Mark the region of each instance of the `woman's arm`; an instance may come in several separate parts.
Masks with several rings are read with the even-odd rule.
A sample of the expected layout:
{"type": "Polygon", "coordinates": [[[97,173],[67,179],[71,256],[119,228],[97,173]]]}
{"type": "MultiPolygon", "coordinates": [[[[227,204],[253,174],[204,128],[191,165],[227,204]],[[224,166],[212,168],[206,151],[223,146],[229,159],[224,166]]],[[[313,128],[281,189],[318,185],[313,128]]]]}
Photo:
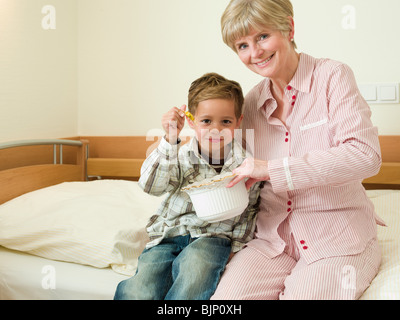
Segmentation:
{"type": "Polygon", "coordinates": [[[347,65],[341,63],[330,74],[326,88],[328,114],[329,136],[325,137],[330,140],[331,148],[323,150],[312,150],[299,157],[290,157],[268,161],[268,169],[272,186],[275,192],[279,192],[325,185],[337,186],[355,181],[361,181],[366,178],[377,174],[381,165],[381,155],[377,129],[371,122],[371,111],[368,105],[359,92],[353,73],[347,65]]]}
{"type": "Polygon", "coordinates": [[[266,161],[256,160],[251,163],[245,163],[235,171],[239,175],[228,187],[245,178],[250,178],[247,182],[248,187],[256,181],[265,180],[270,180],[274,191],[280,192],[325,185],[338,185],[348,183],[352,181],[361,180],[374,175],[378,172],[381,165],[381,156],[377,129],[372,124],[370,119],[371,113],[369,106],[361,96],[357,87],[354,76],[350,68],[345,65],[339,65],[331,74],[329,78],[327,97],[327,102],[329,117],[329,131],[332,147],[325,150],[312,150],[301,156],[277,159],[266,161]]]}

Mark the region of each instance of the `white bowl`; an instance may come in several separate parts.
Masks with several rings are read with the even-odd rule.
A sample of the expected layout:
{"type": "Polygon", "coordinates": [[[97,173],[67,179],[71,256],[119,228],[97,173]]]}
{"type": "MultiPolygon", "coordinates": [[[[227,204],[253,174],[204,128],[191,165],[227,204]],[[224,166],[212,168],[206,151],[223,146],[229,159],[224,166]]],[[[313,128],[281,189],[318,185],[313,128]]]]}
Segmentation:
{"type": "Polygon", "coordinates": [[[194,183],[182,189],[185,192],[189,195],[193,204],[197,216],[203,220],[210,222],[216,222],[229,219],[239,215],[247,208],[249,201],[248,193],[243,180],[231,188],[226,188],[226,186],[233,178],[235,176],[231,173],[227,174],[219,175],[209,179],[194,183]]]}

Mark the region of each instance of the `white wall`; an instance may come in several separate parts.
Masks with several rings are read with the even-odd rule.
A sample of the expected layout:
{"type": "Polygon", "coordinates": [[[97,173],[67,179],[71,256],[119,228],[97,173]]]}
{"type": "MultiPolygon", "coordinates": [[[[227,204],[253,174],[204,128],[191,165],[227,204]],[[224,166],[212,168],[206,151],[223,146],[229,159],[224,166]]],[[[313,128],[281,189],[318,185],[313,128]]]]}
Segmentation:
{"type": "Polygon", "coordinates": [[[53,0],[49,1],[37,0],[0,0],[0,141],[34,138],[50,138],[76,135],[77,130],[77,0],[53,0]],[[42,14],[42,8],[50,2],[56,9],[56,29],[46,30],[42,28],[42,20],[46,19],[47,13],[42,14]]]}
{"type": "Polygon", "coordinates": [[[239,64],[236,56],[222,43],[219,24],[220,17],[228,1],[224,0],[149,0],[143,1],[121,0],[117,1],[103,0],[79,0],[79,73],[80,77],[79,90],[79,134],[118,135],[144,135],[153,128],[160,128],[161,115],[172,107],[187,103],[187,92],[192,81],[206,72],[215,71],[229,77],[242,80],[247,89],[255,83],[254,79],[247,84],[243,80],[259,78],[249,72],[239,64]]]}
{"type": "MultiPolygon", "coordinates": [[[[24,138],[63,137],[77,135],[144,135],[153,129],[159,130],[161,115],[170,108],[187,102],[187,91],[192,80],[207,72],[214,71],[240,82],[247,93],[261,78],[247,70],[232,51],[222,43],[220,32],[220,16],[230,0],[0,0],[0,141],[24,138]],[[49,4],[57,9],[57,30],[42,30],[41,21],[45,15],[41,13],[42,7],[49,4]]],[[[400,44],[398,40],[400,0],[292,0],[295,8],[296,40],[300,50],[316,57],[328,57],[346,62],[352,67],[359,82],[400,82],[400,44]],[[355,8],[355,29],[346,30],[342,28],[342,21],[346,15],[341,11],[346,4],[355,8]]],[[[381,134],[400,134],[400,104],[394,105],[372,105],[373,119],[381,134]]]]}
{"type": "MultiPolygon", "coordinates": [[[[149,0],[145,1],[129,0],[79,0],[79,134],[128,135],[146,134],[149,130],[160,127],[161,114],[173,106],[178,106],[187,102],[187,91],[192,80],[206,72],[215,71],[240,82],[246,92],[261,79],[245,68],[233,52],[223,44],[220,34],[220,17],[230,0],[149,0]]],[[[295,8],[296,39],[300,52],[305,52],[317,57],[328,57],[345,62],[352,67],[359,82],[400,82],[400,42],[396,40],[399,27],[397,15],[400,10],[400,0],[292,0],[295,8]],[[355,29],[343,29],[342,20],[347,16],[341,11],[346,4],[355,8],[355,29]]],[[[372,105],[374,123],[379,126],[380,134],[400,134],[400,128],[397,124],[400,117],[400,105],[372,105]]]]}
{"type": "MultiPolygon", "coordinates": [[[[327,57],[344,62],[351,66],[359,83],[380,82],[400,82],[400,43],[399,39],[400,23],[398,16],[400,12],[400,1],[396,0],[322,0],[292,0],[295,10],[296,32],[296,40],[300,51],[306,52],[317,57],[327,57]],[[355,9],[355,29],[343,29],[341,21],[349,15],[341,12],[343,8],[350,5],[355,9]]],[[[371,104],[372,120],[379,129],[381,135],[400,134],[400,104],[385,104],[379,105],[371,104]]]]}

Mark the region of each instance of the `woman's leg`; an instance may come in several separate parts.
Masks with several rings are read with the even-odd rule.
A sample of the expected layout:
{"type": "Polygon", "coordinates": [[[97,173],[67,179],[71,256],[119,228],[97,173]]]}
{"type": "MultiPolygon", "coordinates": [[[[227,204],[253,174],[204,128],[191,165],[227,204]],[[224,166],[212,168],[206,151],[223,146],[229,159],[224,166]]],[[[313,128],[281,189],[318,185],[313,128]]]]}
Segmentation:
{"type": "Polygon", "coordinates": [[[217,286],[230,254],[231,248],[230,240],[216,237],[200,237],[190,242],[182,251],[175,260],[172,267],[172,277],[173,284],[165,298],[167,300],[208,300],[214,292],[217,286]]]}
{"type": "Polygon", "coordinates": [[[284,281],[296,264],[296,261],[286,253],[284,253],[272,259],[268,258],[255,249],[250,247],[245,247],[234,256],[227,266],[215,293],[211,299],[216,300],[241,300],[278,299],[279,295],[284,289],[284,281]]]}
{"type": "Polygon", "coordinates": [[[368,244],[365,250],[360,254],[322,259],[310,264],[305,263],[304,259],[300,259],[290,276],[285,280],[285,289],[279,298],[284,299],[308,299],[306,300],[315,299],[319,300],[326,299],[333,300],[354,299],[358,299],[368,287],[378,272],[381,260],[381,254],[378,241],[374,238],[368,244]]]}

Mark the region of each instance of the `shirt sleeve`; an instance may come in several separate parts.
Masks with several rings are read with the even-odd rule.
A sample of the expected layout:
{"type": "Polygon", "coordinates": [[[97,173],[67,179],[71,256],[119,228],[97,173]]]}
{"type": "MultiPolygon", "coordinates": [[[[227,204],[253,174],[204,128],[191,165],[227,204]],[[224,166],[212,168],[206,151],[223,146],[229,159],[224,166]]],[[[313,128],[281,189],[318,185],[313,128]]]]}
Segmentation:
{"type": "Polygon", "coordinates": [[[180,172],[178,162],[179,143],[174,145],[171,144],[162,138],[158,146],[147,158],[144,162],[141,168],[141,175],[139,181],[139,185],[145,192],[156,196],[160,196],[179,187],[180,183],[180,172]]]}
{"type": "Polygon", "coordinates": [[[271,160],[268,163],[271,182],[274,192],[281,192],[324,185],[339,185],[366,178],[377,174],[381,165],[381,156],[377,128],[373,126],[370,118],[371,114],[370,108],[359,92],[353,73],[347,65],[341,64],[332,71],[328,79],[327,88],[327,100],[329,131],[330,148],[318,150],[313,150],[299,157],[289,157],[271,160]]]}
{"type": "Polygon", "coordinates": [[[232,234],[232,247],[231,252],[235,253],[241,250],[246,243],[253,239],[255,229],[256,221],[256,217],[259,210],[259,200],[260,190],[263,183],[259,182],[252,186],[249,193],[249,204],[244,213],[240,217],[239,221],[234,226],[232,234]]]}

